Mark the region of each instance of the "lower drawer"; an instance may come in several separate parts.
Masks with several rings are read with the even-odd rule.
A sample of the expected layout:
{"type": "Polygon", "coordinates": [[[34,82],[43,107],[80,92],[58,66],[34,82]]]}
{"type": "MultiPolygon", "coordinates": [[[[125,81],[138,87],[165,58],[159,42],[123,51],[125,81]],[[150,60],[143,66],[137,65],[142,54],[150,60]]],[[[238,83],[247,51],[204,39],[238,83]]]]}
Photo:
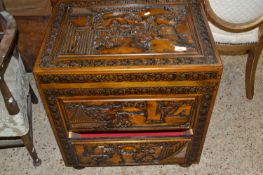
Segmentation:
{"type": "Polygon", "coordinates": [[[73,134],[73,138],[71,142],[74,148],[78,161],[78,166],[102,166],[125,165],[136,165],[159,164],[178,164],[186,162],[186,155],[188,146],[191,140],[192,133],[188,132],[164,132],[162,133],[156,133],[156,135],[153,133],[132,133],[130,137],[128,133],[120,134],[113,134],[109,133],[105,134],[98,134],[98,138],[96,134],[87,134],[77,135],[73,134]]]}

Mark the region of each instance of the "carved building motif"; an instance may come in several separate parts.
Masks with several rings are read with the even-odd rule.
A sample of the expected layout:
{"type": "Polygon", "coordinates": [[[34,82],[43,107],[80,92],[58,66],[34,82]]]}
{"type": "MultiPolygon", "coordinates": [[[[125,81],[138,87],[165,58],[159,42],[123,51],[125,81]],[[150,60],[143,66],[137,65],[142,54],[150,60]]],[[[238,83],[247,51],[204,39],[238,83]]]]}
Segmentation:
{"type": "Polygon", "coordinates": [[[83,164],[89,164],[94,166],[99,165],[106,165],[104,164],[111,165],[127,165],[136,163],[137,164],[146,164],[153,163],[157,164],[161,162],[170,157],[174,156],[182,151],[188,142],[184,141],[176,142],[170,142],[162,143],[164,142],[150,143],[141,143],[119,144],[97,144],[99,143],[93,144],[94,143],[84,145],[78,144],[74,145],[77,151],[79,157],[79,162],[83,164]],[[79,152],[78,150],[83,150],[79,152]]]}
{"type": "MultiPolygon", "coordinates": [[[[80,30],[76,30],[69,41],[61,43],[62,49],[58,49],[57,46],[59,43],[55,42],[57,36],[60,34],[58,29],[60,28],[64,14],[69,15],[70,8],[90,7],[90,5],[118,3],[123,4],[132,4],[133,1],[117,1],[89,1],[88,3],[84,1],[67,3],[60,3],[58,7],[58,12],[52,24],[50,33],[47,38],[44,51],[40,63],[40,67],[83,67],[106,66],[117,66],[158,65],[173,65],[196,64],[213,64],[217,62],[210,39],[209,40],[207,29],[201,15],[199,2],[195,0],[188,1],[164,0],[166,1],[156,0],[152,1],[146,0],[135,0],[134,3],[138,2],[139,3],[153,5],[152,3],[160,3],[166,7],[165,4],[182,3],[188,3],[190,8],[194,9],[195,13],[193,17],[195,22],[195,27],[198,28],[197,33],[200,37],[200,45],[204,55],[200,55],[195,57],[177,57],[179,56],[171,57],[167,57],[163,54],[158,57],[146,58],[133,58],[128,56],[122,59],[113,58],[109,59],[74,59],[66,60],[57,58],[60,52],[64,54],[66,50],[73,53],[75,52],[91,54],[96,47],[99,51],[111,48],[112,49],[118,48],[115,43],[123,43],[122,39],[118,38],[111,41],[107,39],[108,44],[105,44],[105,47],[101,47],[100,37],[104,38],[98,34],[97,41],[95,34],[89,35],[92,33],[88,32],[80,34],[82,30],[92,30],[84,27],[80,28],[80,30]],[[91,42],[83,42],[90,37],[94,39],[90,41],[96,40],[95,47],[90,45],[95,44],[91,42]],[[81,38],[84,38],[82,43],[81,38]],[[86,45],[81,44],[86,43],[86,45]],[[66,46],[65,44],[70,44],[66,46]]],[[[181,34],[176,31],[173,36],[177,36],[180,46],[180,42],[184,48],[184,45],[190,49],[198,46],[192,41],[194,39],[189,39],[188,33],[181,34]]],[[[86,18],[75,20],[72,16],[73,22],[70,24],[80,25],[89,23],[91,19],[90,15],[85,17],[86,18]]],[[[151,44],[138,44],[144,48],[149,49],[151,44]]],[[[176,21],[170,23],[178,25],[178,19],[172,19],[176,21]]],[[[135,41],[131,40],[129,45],[132,46],[135,41]]],[[[170,4],[169,7],[162,10],[166,11],[171,6],[170,4]]],[[[166,42],[163,45],[168,42],[168,40],[160,42],[166,42]]],[[[136,44],[145,42],[135,42],[136,44]]],[[[62,37],[68,38],[67,37],[60,35],[62,37]]],[[[157,45],[161,43],[158,41],[157,45]]],[[[164,24],[158,24],[162,26],[164,24]]],[[[167,50],[163,51],[167,53],[167,50]]],[[[182,4],[183,9],[185,8],[182,4]]],[[[182,20],[180,17],[179,21],[182,20]]]]}
{"type": "Polygon", "coordinates": [[[157,53],[172,53],[177,52],[178,47],[183,47],[189,51],[195,51],[194,43],[189,31],[189,28],[186,21],[186,10],[184,6],[154,6],[152,5],[148,7],[100,7],[81,9],[82,14],[77,16],[74,15],[78,9],[72,8],[67,17],[69,18],[63,21],[67,24],[61,23],[65,30],[60,33],[63,37],[60,42],[61,42],[58,55],[69,54],[118,54],[157,53]],[[87,40],[94,42],[86,42],[87,40]]]}
{"type": "Polygon", "coordinates": [[[81,128],[94,131],[115,129],[122,128],[150,128],[163,126],[175,128],[189,128],[192,123],[193,113],[195,106],[196,101],[165,101],[159,100],[161,101],[132,101],[120,102],[112,101],[108,102],[90,103],[68,103],[64,105],[67,117],[72,127],[81,128]]]}

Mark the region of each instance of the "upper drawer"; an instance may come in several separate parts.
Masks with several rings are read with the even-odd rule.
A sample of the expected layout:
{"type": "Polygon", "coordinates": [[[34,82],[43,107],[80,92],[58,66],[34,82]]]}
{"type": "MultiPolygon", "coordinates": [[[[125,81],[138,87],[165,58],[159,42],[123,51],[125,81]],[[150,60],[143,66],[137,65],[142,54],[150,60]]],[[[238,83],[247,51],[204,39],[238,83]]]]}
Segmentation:
{"type": "Polygon", "coordinates": [[[61,109],[64,122],[68,131],[73,131],[77,132],[84,131],[124,131],[147,130],[169,130],[173,129],[180,130],[192,128],[198,107],[198,96],[188,97],[176,97],[172,96],[167,98],[161,97],[154,97],[148,98],[144,97],[136,98],[100,97],[91,97],[75,98],[71,97],[63,98],[59,98],[58,102],[61,109]]]}

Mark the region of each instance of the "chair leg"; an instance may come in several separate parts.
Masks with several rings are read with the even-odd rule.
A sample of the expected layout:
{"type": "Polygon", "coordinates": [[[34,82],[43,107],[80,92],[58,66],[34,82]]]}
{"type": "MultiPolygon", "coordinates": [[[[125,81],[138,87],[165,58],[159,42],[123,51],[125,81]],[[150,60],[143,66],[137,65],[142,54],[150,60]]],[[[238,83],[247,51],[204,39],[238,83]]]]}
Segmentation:
{"type": "Polygon", "coordinates": [[[41,158],[40,160],[36,152],[35,148],[33,144],[33,140],[31,136],[30,137],[30,132],[27,132],[29,133],[21,137],[24,144],[30,155],[33,160],[33,164],[35,167],[41,165],[41,158]]]}
{"type": "MultiPolygon", "coordinates": [[[[31,102],[32,98],[32,93],[29,93],[27,100],[27,110],[29,125],[29,132],[25,135],[21,137],[22,140],[31,157],[33,160],[33,164],[35,167],[41,165],[41,158],[40,160],[36,152],[35,148],[33,144],[33,136],[32,119],[32,106],[31,102]]],[[[30,89],[32,90],[31,86],[30,89]]]]}
{"type": "Polygon", "coordinates": [[[249,51],[249,54],[247,59],[246,68],[245,80],[246,86],[246,95],[248,99],[253,99],[254,93],[254,88],[255,76],[258,60],[260,56],[262,49],[262,47],[259,47],[249,51]]]}
{"type": "Polygon", "coordinates": [[[30,84],[29,89],[31,96],[31,100],[33,104],[38,104],[38,99],[34,91],[31,86],[30,84]]]}

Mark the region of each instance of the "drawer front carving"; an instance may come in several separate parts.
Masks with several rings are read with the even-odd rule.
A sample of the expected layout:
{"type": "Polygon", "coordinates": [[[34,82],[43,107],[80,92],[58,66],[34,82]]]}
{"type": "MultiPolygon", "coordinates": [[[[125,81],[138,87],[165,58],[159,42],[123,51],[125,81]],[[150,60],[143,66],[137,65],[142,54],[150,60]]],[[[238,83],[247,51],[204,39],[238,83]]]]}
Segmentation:
{"type": "Polygon", "coordinates": [[[149,130],[160,129],[189,129],[193,124],[197,106],[197,98],[170,98],[148,99],[140,98],[142,99],[116,99],[112,98],[96,99],[89,99],[84,99],[66,100],[61,100],[61,105],[63,110],[65,123],[67,123],[67,129],[73,131],[90,131],[121,130],[149,130]]]}
{"type": "Polygon", "coordinates": [[[186,152],[189,140],[191,139],[165,139],[155,139],[151,140],[147,139],[149,141],[141,140],[110,140],[88,141],[73,141],[73,146],[75,150],[79,165],[84,166],[99,166],[124,165],[133,165],[156,164],[161,164],[166,163],[170,164],[177,163],[181,163],[185,161],[186,152]]]}

